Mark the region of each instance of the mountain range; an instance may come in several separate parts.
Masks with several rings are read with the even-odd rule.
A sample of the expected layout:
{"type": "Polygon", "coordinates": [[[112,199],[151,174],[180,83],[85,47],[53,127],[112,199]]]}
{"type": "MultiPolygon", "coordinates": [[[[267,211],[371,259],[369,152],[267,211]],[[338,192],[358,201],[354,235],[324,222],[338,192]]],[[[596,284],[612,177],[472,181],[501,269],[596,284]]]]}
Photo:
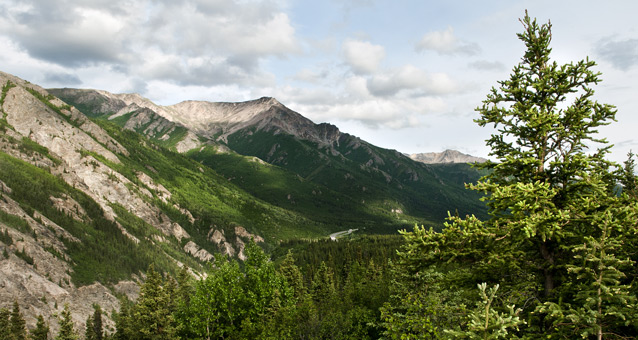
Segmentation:
{"type": "MultiPolygon", "coordinates": [[[[173,273],[187,265],[195,276],[201,274],[217,253],[242,259],[245,243],[253,240],[269,251],[282,240],[325,237],[341,230],[356,229],[364,233],[392,233],[421,224],[439,228],[448,212],[485,216],[485,206],[478,201],[479,195],[464,188],[464,183],[476,181],[481,174],[465,163],[425,164],[396,151],[380,148],[327,124],[316,124],[271,97],[233,104],[190,101],[164,107],[136,94],[113,94],[99,90],[71,89],[46,89],[0,71],[0,246],[4,255],[0,259],[0,308],[8,307],[15,299],[22,305],[27,324],[33,327],[37,314],[52,320],[66,302],[73,306],[75,323],[81,325],[96,302],[106,311],[119,309],[119,296],[136,297],[139,281],[152,262],[158,270],[173,273]]],[[[53,331],[57,324],[50,321],[53,331]]]]}

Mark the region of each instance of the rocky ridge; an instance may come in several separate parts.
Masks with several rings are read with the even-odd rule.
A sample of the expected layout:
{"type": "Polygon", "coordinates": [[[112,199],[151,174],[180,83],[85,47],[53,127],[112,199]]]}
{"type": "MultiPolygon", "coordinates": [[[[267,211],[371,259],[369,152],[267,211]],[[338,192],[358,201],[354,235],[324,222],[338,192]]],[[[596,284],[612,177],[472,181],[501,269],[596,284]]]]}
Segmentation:
{"type": "Polygon", "coordinates": [[[408,155],[411,159],[416,161],[428,164],[455,163],[482,163],[488,161],[485,158],[477,157],[462,153],[458,151],[449,149],[442,152],[417,153],[408,155]]]}

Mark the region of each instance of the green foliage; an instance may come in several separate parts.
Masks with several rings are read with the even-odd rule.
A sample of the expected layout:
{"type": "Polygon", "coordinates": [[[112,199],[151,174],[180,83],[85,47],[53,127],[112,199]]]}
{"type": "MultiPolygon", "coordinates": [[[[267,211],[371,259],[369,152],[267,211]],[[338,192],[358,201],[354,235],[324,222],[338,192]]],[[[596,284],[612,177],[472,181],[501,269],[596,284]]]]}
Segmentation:
{"type": "Polygon", "coordinates": [[[38,315],[35,329],[31,330],[30,333],[30,339],[33,340],[48,340],[48,336],[49,332],[50,331],[49,326],[45,321],[42,315],[38,315]]]}
{"type": "MultiPolygon", "coordinates": [[[[59,225],[64,226],[67,231],[82,241],[81,243],[72,241],[65,238],[62,239],[74,263],[73,279],[76,284],[89,284],[98,280],[104,283],[124,279],[148,266],[158,250],[150,245],[144,248],[138,247],[119,230],[115,223],[106,219],[99,205],[84,193],[68,185],[61,179],[41,169],[0,152],[0,179],[12,188],[11,198],[22,204],[22,208],[33,215],[33,211],[37,211],[59,225]],[[79,221],[59,210],[51,204],[50,197],[62,197],[68,195],[81,205],[91,219],[87,221],[79,221]]],[[[0,211],[0,221],[22,232],[31,234],[33,231],[26,221],[16,216],[0,211]]],[[[25,261],[29,262],[27,256],[24,256],[25,261]]]]}
{"type": "Polygon", "coordinates": [[[12,88],[17,86],[10,81],[8,79],[7,82],[4,86],[3,84],[2,90],[0,96],[0,132],[1,132],[5,131],[7,127],[11,127],[10,126],[6,120],[6,114],[3,107],[6,96],[8,91],[12,88]]]}
{"type": "Polygon", "coordinates": [[[520,319],[518,315],[522,309],[515,310],[513,305],[507,306],[507,313],[498,312],[496,308],[496,295],[499,285],[497,285],[488,289],[486,283],[480,283],[478,287],[481,300],[474,312],[470,313],[466,331],[445,331],[446,336],[450,336],[453,339],[474,339],[478,340],[499,339],[519,339],[516,335],[512,333],[512,329],[518,330],[518,326],[526,323],[520,319]]]}
{"type": "Polygon", "coordinates": [[[32,265],[34,264],[34,261],[32,257],[27,254],[23,248],[21,251],[17,251],[16,250],[15,255],[25,261],[27,264],[32,265]]]}
{"type": "Polygon", "coordinates": [[[161,275],[151,266],[145,275],[147,275],[145,283],[141,286],[140,295],[135,305],[131,311],[131,319],[129,333],[131,339],[171,339],[175,338],[176,327],[173,315],[174,307],[172,303],[172,296],[173,292],[169,289],[170,285],[162,279],[161,275]]]}
{"type": "MultiPolygon", "coordinates": [[[[464,213],[484,214],[484,205],[477,200],[480,196],[465,190],[463,181],[459,182],[459,177],[472,183],[480,176],[466,164],[432,166],[414,162],[396,151],[378,148],[348,135],[343,134],[334,149],[288,135],[253,129],[249,131],[241,131],[228,136],[228,146],[240,154],[257,157],[293,173],[296,177],[287,177],[264,170],[266,177],[278,176],[277,187],[269,187],[267,182],[241,184],[242,181],[256,181],[246,174],[237,183],[261,198],[276,194],[281,201],[287,196],[282,188],[291,193],[297,192],[294,202],[282,202],[291,209],[312,209],[311,203],[316,202],[315,214],[334,212],[343,225],[355,228],[366,228],[367,232],[392,233],[416,222],[436,226],[444,217],[451,206],[464,213]],[[331,198],[335,193],[341,207],[329,208],[331,202],[324,202],[325,197],[309,194],[314,190],[302,189],[311,185],[318,186],[322,192],[329,193],[331,198]],[[392,209],[404,211],[400,217],[393,213],[392,209]],[[292,189],[300,185],[298,192],[292,189]]],[[[208,163],[215,170],[232,176],[230,172],[224,170],[224,162],[215,159],[229,156],[209,156],[193,155],[207,163],[207,157],[213,157],[208,163]]]]}
{"type": "Polygon", "coordinates": [[[4,308],[0,309],[0,340],[10,340],[11,331],[10,328],[10,312],[7,308],[4,308]]]}
{"type": "Polygon", "coordinates": [[[599,75],[592,70],[596,63],[587,60],[560,66],[550,60],[551,25],[538,25],[527,14],[522,21],[525,30],[519,37],[527,47],[527,52],[508,80],[500,82],[477,110],[481,116],[477,121],[480,126],[493,125],[497,131],[487,142],[496,161],[477,165],[488,172],[478,183],[469,187],[486,195],[490,218],[482,220],[474,216],[451,216],[441,232],[419,227],[406,235],[406,244],[399,254],[397,282],[393,297],[384,314],[388,335],[412,334],[410,328],[421,320],[423,325],[433,324],[425,334],[444,331],[457,337],[495,338],[520,336],[527,339],[617,336],[621,338],[636,333],[634,300],[635,288],[628,278],[636,275],[628,246],[636,241],[635,222],[638,205],[627,194],[619,196],[615,189],[618,178],[613,164],[604,158],[609,149],[605,140],[596,136],[597,129],[614,121],[615,108],[594,101],[592,85],[600,82],[599,75]],[[482,308],[488,308],[482,317],[465,309],[473,300],[470,291],[480,282],[499,287],[504,306],[521,306],[520,314],[512,308],[502,315],[489,307],[493,302],[492,293],[484,291],[482,308]],[[590,155],[587,143],[603,144],[590,155]],[[528,325],[510,335],[510,330],[521,324],[524,319],[528,325]]]}
{"type": "Polygon", "coordinates": [[[59,320],[59,329],[58,333],[55,338],[55,340],[75,340],[80,339],[74,328],[69,305],[65,303],[64,308],[60,314],[59,320]]]}
{"type": "MultiPolygon", "coordinates": [[[[0,242],[4,243],[7,246],[9,246],[13,244],[13,240],[7,229],[5,229],[4,232],[0,232],[0,242]]],[[[1,214],[0,217],[0,221],[4,222],[4,221],[1,214]]]]}
{"type": "MultiPolygon", "coordinates": [[[[32,230],[29,224],[23,219],[15,215],[10,214],[4,211],[0,211],[0,221],[10,227],[12,227],[24,233],[31,233],[32,230]]],[[[9,241],[11,238],[6,229],[3,238],[3,240],[9,241]]],[[[4,243],[8,245],[10,244],[4,243]]]]}
{"type": "Polygon", "coordinates": [[[34,88],[25,87],[25,89],[44,104],[50,109],[55,112],[59,114],[60,118],[62,118],[72,125],[72,126],[79,127],[80,123],[77,121],[72,120],[70,114],[62,111],[67,111],[71,109],[71,106],[65,104],[65,105],[59,107],[51,102],[55,97],[53,95],[49,94],[45,96],[37,90],[33,89],[34,88]]]}
{"type": "Polygon", "coordinates": [[[102,311],[100,305],[94,305],[94,313],[87,317],[85,332],[85,340],[103,340],[104,336],[102,317],[102,311]]]}
{"type": "Polygon", "coordinates": [[[20,311],[19,305],[17,301],[14,301],[12,311],[10,317],[10,326],[9,326],[12,339],[15,340],[27,340],[27,332],[26,323],[22,314],[20,311]]]}

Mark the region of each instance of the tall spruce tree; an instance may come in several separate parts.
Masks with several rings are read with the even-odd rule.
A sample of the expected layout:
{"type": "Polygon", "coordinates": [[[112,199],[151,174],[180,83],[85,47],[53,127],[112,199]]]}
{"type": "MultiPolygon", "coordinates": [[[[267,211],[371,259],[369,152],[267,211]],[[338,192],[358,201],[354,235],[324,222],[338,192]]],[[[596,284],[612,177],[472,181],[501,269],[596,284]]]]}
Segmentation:
{"type": "Polygon", "coordinates": [[[94,313],[88,316],[87,318],[85,330],[85,340],[101,340],[104,338],[104,334],[102,322],[102,311],[100,306],[96,304],[94,307],[94,313]]]}
{"type": "MultiPolygon", "coordinates": [[[[406,245],[400,254],[399,267],[407,282],[431,297],[418,303],[423,320],[433,324],[432,329],[448,329],[447,334],[468,330],[469,321],[463,308],[471,298],[471,288],[482,282],[501,285],[501,303],[491,306],[505,311],[505,306],[519,305],[528,325],[517,334],[525,338],[558,338],[587,337],[593,334],[617,334],[624,336],[636,331],[627,320],[634,320],[631,308],[623,308],[622,304],[631,303],[627,293],[634,290],[624,278],[633,261],[617,257],[626,255],[624,237],[635,238],[637,203],[617,195],[615,164],[605,159],[610,147],[604,139],[597,136],[598,128],[614,122],[616,111],[613,106],[595,102],[593,86],[600,81],[600,74],[593,71],[595,63],[589,59],[561,66],[550,60],[551,24],[539,24],[526,14],[522,21],[524,32],[517,35],[527,48],[520,64],[515,67],[509,79],[501,81],[477,110],[481,117],[475,121],[481,126],[493,126],[497,131],[486,142],[495,161],[478,165],[489,173],[469,188],[485,193],[490,219],[482,221],[473,216],[451,216],[441,233],[416,227],[413,233],[406,233],[406,245]],[[569,332],[562,326],[577,326],[569,332]],[[582,287],[596,287],[583,292],[582,287]],[[603,243],[592,243],[603,238],[603,243]],[[608,292],[617,292],[622,298],[608,292]]],[[[401,308],[386,308],[386,322],[391,328],[404,320],[401,308]]],[[[412,292],[396,298],[394,306],[409,305],[412,292]]]]}
{"type": "Polygon", "coordinates": [[[19,305],[17,301],[14,301],[10,321],[10,327],[11,339],[16,340],[27,340],[27,334],[26,323],[20,311],[19,305]]]}
{"type": "Polygon", "coordinates": [[[148,270],[146,279],[140,290],[140,295],[131,313],[131,321],[129,325],[131,328],[131,335],[137,339],[171,339],[175,338],[176,326],[172,312],[172,297],[160,274],[155,270],[153,265],[150,265],[148,270]]]}

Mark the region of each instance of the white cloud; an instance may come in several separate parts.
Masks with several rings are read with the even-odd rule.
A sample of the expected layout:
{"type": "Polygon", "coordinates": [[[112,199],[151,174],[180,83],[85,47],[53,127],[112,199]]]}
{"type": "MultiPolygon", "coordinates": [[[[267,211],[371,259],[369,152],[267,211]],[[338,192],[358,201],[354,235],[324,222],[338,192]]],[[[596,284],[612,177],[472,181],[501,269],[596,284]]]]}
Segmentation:
{"type": "Polygon", "coordinates": [[[402,94],[407,94],[412,97],[419,96],[447,94],[457,91],[458,86],[454,82],[447,74],[441,73],[428,74],[427,72],[412,65],[405,65],[400,68],[380,73],[370,78],[367,83],[367,87],[371,94],[381,97],[390,97],[402,94]]]}
{"type": "Polygon", "coordinates": [[[455,35],[452,27],[448,27],[445,31],[435,31],[425,34],[421,40],[416,45],[416,51],[431,50],[435,51],[438,53],[444,55],[456,55],[456,54],[472,56],[477,54],[480,52],[480,48],[477,44],[463,41],[458,39],[455,35]]]}
{"type": "Polygon", "coordinates": [[[373,44],[369,42],[353,40],[346,40],[343,44],[343,52],[345,60],[356,74],[367,74],[374,73],[378,69],[381,62],[385,57],[385,50],[383,46],[373,44]]]}
{"type": "Polygon", "coordinates": [[[249,3],[238,1],[216,1],[191,0],[183,2],[145,0],[136,2],[125,0],[50,1],[34,0],[12,1],[8,4],[0,5],[0,12],[7,14],[0,18],[0,28],[3,35],[15,43],[31,57],[61,66],[70,71],[97,65],[126,74],[135,74],[183,85],[210,85],[240,83],[269,84],[273,76],[262,70],[262,61],[271,57],[284,57],[300,51],[294,29],[287,14],[283,12],[272,2],[249,3]]]}

